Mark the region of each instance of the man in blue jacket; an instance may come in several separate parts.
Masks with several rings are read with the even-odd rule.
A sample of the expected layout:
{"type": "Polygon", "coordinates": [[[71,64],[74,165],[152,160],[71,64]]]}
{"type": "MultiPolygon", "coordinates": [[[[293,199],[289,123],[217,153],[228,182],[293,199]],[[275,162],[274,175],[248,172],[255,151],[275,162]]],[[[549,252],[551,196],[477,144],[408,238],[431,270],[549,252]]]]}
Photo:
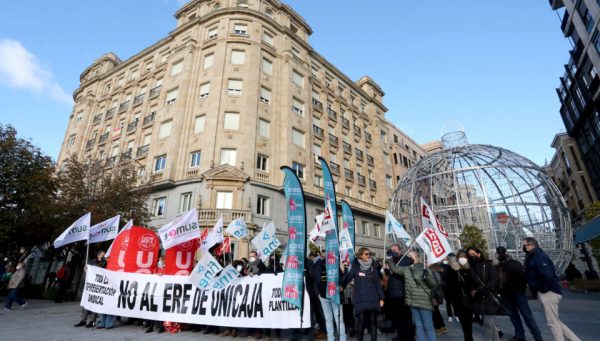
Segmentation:
{"type": "Polygon", "coordinates": [[[526,254],[525,264],[527,281],[531,291],[538,297],[543,307],[547,323],[556,341],[562,341],[566,338],[573,341],[581,341],[566,325],[559,320],[559,314],[558,309],[560,300],[562,297],[562,290],[554,265],[552,261],[539,246],[538,242],[535,238],[529,237],[523,240],[523,250],[526,254]]]}

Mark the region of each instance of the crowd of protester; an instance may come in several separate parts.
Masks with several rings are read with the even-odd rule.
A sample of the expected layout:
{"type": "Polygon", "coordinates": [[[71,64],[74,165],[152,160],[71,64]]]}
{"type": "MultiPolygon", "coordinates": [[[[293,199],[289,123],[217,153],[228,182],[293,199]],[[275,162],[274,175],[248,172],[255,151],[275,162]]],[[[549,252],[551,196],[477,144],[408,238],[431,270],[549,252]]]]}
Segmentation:
{"type": "MultiPolygon", "coordinates": [[[[529,307],[527,288],[541,303],[549,329],[555,340],[580,340],[558,317],[558,304],[562,296],[562,289],[553,264],[534,238],[527,238],[522,242],[526,258],[523,264],[511,258],[505,247],[498,247],[493,258],[487,258],[485,252],[474,246],[451,254],[441,263],[426,265],[416,251],[405,252],[402,246],[395,244],[387,251],[385,260],[374,260],[368,248],[360,248],[352,262],[342,262],[340,268],[340,305],[326,297],[326,263],[319,252],[310,252],[305,263],[306,288],[309,297],[312,328],[292,331],[292,340],[299,340],[301,335],[308,334],[312,339],[333,341],[337,339],[344,341],[349,337],[355,337],[360,341],[367,335],[375,341],[382,332],[395,334],[395,341],[411,340],[431,341],[448,332],[446,322],[460,324],[465,341],[473,341],[473,324],[482,325],[482,340],[500,340],[505,332],[499,330],[496,324],[496,316],[507,314],[514,328],[511,341],[526,341],[525,325],[535,341],[542,340],[540,329],[529,307]],[[443,318],[440,308],[443,304],[448,318],[443,318]]],[[[96,313],[82,309],[80,321],[74,326],[101,329],[114,329],[118,321],[122,324],[138,324],[146,333],[191,331],[234,338],[244,336],[257,339],[280,340],[281,329],[270,330],[186,324],[119,317],[96,313]]],[[[265,264],[253,250],[247,259],[223,261],[231,264],[243,276],[259,276],[263,274],[283,272],[283,264],[273,253],[265,264]]],[[[14,301],[22,310],[27,304],[18,293],[27,278],[22,262],[14,266],[4,266],[0,281],[6,283],[9,290],[5,310],[10,310],[14,301]]],[[[55,302],[62,302],[71,277],[70,264],[66,263],[55,274],[55,302]]],[[[101,250],[88,264],[106,268],[105,253],[101,250]]],[[[164,266],[164,257],[160,256],[155,273],[162,276],[164,266]]]]}

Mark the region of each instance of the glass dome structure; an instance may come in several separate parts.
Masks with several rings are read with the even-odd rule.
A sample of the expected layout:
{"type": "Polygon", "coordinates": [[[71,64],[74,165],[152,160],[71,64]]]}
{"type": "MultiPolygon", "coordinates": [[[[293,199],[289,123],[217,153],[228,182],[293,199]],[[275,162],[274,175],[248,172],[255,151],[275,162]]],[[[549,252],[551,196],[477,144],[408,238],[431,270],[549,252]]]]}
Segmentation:
{"type": "Polygon", "coordinates": [[[573,238],[568,210],[558,189],[540,167],[524,157],[505,149],[489,145],[467,144],[464,132],[456,131],[445,134],[442,141],[445,148],[422,159],[413,166],[400,181],[393,195],[391,207],[392,213],[405,227],[413,237],[418,235],[422,229],[421,224],[420,201],[421,197],[429,204],[437,218],[449,233],[449,241],[454,250],[469,247],[460,243],[459,236],[466,224],[477,225],[487,239],[490,255],[494,255],[496,246],[505,246],[514,258],[521,261],[525,258],[521,248],[521,239],[530,236],[536,238],[544,250],[554,261],[558,272],[562,272],[570,261],[573,251],[573,238]]]}

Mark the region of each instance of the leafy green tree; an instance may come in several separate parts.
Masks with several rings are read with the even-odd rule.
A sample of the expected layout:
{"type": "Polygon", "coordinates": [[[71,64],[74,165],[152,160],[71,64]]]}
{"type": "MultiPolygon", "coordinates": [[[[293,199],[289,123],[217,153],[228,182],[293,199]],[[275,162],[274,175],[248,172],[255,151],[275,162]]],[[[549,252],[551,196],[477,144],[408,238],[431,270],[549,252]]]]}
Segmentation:
{"type": "Polygon", "coordinates": [[[459,236],[459,239],[463,248],[465,249],[472,246],[479,248],[487,257],[488,255],[488,249],[487,240],[483,234],[482,230],[481,230],[475,225],[468,224],[464,226],[463,230],[459,236]]]}
{"type": "MultiPolygon", "coordinates": [[[[585,210],[584,215],[585,221],[589,221],[600,215],[600,202],[592,202],[585,210]]],[[[592,256],[596,258],[596,259],[600,264],[600,237],[596,237],[588,242],[592,249],[592,256]]]]}
{"type": "Polygon", "coordinates": [[[0,239],[1,251],[9,256],[16,257],[20,248],[29,249],[36,245],[43,244],[51,238],[51,234],[55,227],[54,223],[52,206],[56,185],[53,175],[55,169],[52,159],[29,141],[18,137],[16,129],[9,125],[0,125],[0,239]]]}

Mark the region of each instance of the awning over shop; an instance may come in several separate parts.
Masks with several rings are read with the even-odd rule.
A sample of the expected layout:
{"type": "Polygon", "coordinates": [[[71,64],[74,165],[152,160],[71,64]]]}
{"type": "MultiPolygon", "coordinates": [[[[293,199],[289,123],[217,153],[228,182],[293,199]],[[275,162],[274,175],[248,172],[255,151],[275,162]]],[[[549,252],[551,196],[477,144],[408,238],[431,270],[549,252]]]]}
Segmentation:
{"type": "Polygon", "coordinates": [[[600,215],[585,224],[576,232],[575,243],[581,243],[586,242],[599,236],[600,236],[600,215]]]}

